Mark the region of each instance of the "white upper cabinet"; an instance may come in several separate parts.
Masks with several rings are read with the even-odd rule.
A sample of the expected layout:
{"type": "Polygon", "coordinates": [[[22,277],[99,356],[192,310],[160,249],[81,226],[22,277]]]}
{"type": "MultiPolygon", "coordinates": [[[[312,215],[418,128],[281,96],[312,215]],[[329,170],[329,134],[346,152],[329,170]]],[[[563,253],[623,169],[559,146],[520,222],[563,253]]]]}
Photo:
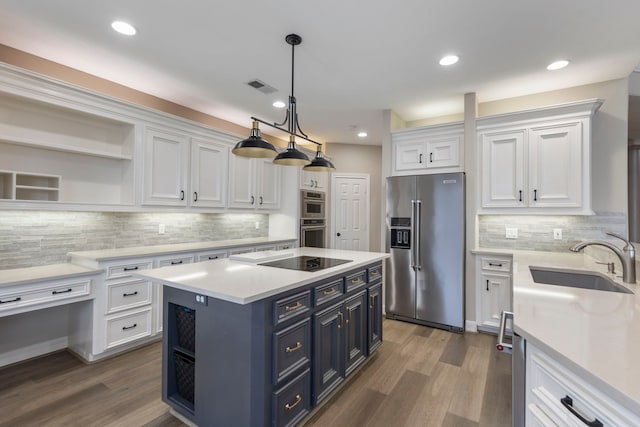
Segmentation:
{"type": "Polygon", "coordinates": [[[189,154],[189,136],[180,133],[146,127],[144,138],[144,187],[143,204],[152,204],[180,206],[187,206],[187,185],[189,154]]]}
{"type": "Polygon", "coordinates": [[[145,131],[144,144],[144,194],[143,203],[149,205],[182,206],[216,208],[224,208],[226,203],[227,171],[229,145],[210,138],[190,135],[176,131],[147,127],[145,131]]]}
{"type": "Polygon", "coordinates": [[[481,192],[481,212],[572,214],[591,214],[591,178],[590,174],[591,150],[591,124],[592,116],[602,103],[602,100],[589,100],[551,107],[478,119],[478,139],[481,146],[480,166],[482,187],[481,192]]]}
{"type": "Polygon", "coordinates": [[[191,169],[190,204],[194,207],[201,207],[224,208],[226,205],[226,200],[228,169],[229,146],[221,143],[217,143],[209,139],[199,138],[193,138],[191,142],[191,169]]]}
{"type": "Polygon", "coordinates": [[[463,170],[463,123],[458,122],[449,124],[429,126],[417,128],[405,129],[392,132],[392,149],[393,175],[426,174],[430,173],[459,172],[463,170]]]}
{"type": "Polygon", "coordinates": [[[281,175],[280,166],[272,163],[272,159],[254,159],[231,155],[229,158],[229,201],[228,205],[230,208],[251,209],[276,210],[280,208],[280,197],[281,175]]]}
{"type": "Polygon", "coordinates": [[[325,192],[327,191],[329,179],[329,173],[323,172],[319,172],[305,171],[303,168],[301,172],[301,177],[300,188],[306,190],[313,190],[325,192]]]}

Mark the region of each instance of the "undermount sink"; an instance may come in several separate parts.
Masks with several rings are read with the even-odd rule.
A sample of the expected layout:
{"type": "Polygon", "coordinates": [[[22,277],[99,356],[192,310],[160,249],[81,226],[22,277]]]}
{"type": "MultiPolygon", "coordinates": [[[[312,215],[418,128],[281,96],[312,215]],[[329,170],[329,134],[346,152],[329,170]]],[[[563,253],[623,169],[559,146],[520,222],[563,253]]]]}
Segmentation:
{"type": "Polygon", "coordinates": [[[603,274],[597,272],[546,267],[542,267],[530,266],[529,268],[534,282],[544,284],[556,285],[595,290],[633,294],[630,290],[616,283],[603,274]]]}

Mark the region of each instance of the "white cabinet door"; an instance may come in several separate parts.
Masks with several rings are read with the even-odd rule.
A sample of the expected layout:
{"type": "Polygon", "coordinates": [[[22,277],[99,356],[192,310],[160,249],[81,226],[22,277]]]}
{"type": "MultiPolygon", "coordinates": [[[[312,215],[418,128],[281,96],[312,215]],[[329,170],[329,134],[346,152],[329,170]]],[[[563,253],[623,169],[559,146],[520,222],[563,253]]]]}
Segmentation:
{"type": "Polygon", "coordinates": [[[479,289],[481,304],[480,322],[479,326],[494,328],[498,329],[500,325],[501,313],[510,310],[510,294],[511,280],[510,276],[489,274],[481,274],[480,277],[479,289]]]}
{"type": "Polygon", "coordinates": [[[146,128],[144,140],[144,181],[143,204],[160,205],[187,206],[186,193],[189,147],[189,138],[185,134],[152,128],[146,128]]]}
{"type": "Polygon", "coordinates": [[[272,159],[254,159],[235,156],[230,156],[229,165],[229,200],[228,207],[233,208],[256,209],[272,210],[280,208],[280,197],[281,175],[280,166],[273,164],[272,159]]]}
{"type": "Polygon", "coordinates": [[[529,193],[530,205],[538,207],[581,207],[582,181],[582,126],[581,122],[532,128],[529,135],[529,193]]]}
{"type": "Polygon", "coordinates": [[[427,169],[428,168],[455,167],[460,165],[459,149],[462,143],[462,135],[456,135],[454,136],[436,138],[429,138],[426,142],[426,158],[425,160],[427,169]]]}
{"type": "Polygon", "coordinates": [[[524,150],[526,129],[509,132],[488,133],[481,135],[482,147],[482,207],[514,207],[525,206],[527,202],[527,193],[525,189],[525,165],[524,150]]]}
{"type": "Polygon", "coordinates": [[[399,141],[394,144],[395,164],[394,162],[395,170],[400,171],[423,169],[427,168],[425,161],[425,145],[424,141],[399,141]]]}
{"type": "Polygon", "coordinates": [[[232,155],[229,160],[229,201],[228,206],[232,208],[239,208],[252,209],[255,205],[254,186],[255,164],[253,159],[249,158],[232,155]]]}
{"type": "Polygon", "coordinates": [[[280,166],[273,163],[271,159],[256,159],[257,164],[256,171],[256,181],[255,183],[257,199],[255,204],[257,209],[272,210],[280,208],[280,191],[281,183],[280,166]]]}
{"type": "Polygon", "coordinates": [[[316,172],[306,171],[303,169],[301,173],[301,183],[300,185],[301,189],[322,191],[326,193],[328,186],[328,173],[324,172],[316,172]]]}
{"type": "Polygon", "coordinates": [[[198,138],[193,138],[191,144],[191,174],[190,205],[196,207],[211,207],[224,208],[226,205],[226,199],[228,168],[228,155],[229,151],[228,146],[222,144],[218,144],[210,140],[198,138]]]}

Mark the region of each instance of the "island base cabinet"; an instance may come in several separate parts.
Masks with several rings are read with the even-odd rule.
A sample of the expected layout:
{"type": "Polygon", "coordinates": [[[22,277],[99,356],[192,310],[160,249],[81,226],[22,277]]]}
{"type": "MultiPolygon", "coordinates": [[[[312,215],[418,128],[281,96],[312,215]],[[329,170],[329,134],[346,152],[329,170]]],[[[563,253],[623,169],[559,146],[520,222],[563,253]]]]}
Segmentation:
{"type": "Polygon", "coordinates": [[[369,289],[367,268],[360,268],[327,278],[247,304],[235,303],[165,285],[163,289],[163,370],[162,399],[178,414],[197,426],[273,426],[277,427],[299,425],[319,403],[327,399],[346,378],[365,362],[370,351],[373,335],[378,346],[382,329],[370,330],[369,324],[381,328],[381,304],[374,302],[380,295],[381,281],[376,281],[369,289]],[[364,284],[346,293],[345,278],[359,276],[364,284]]]}
{"type": "Polygon", "coordinates": [[[383,324],[382,311],[382,283],[371,285],[368,291],[369,304],[368,311],[369,309],[368,320],[368,355],[373,354],[378,347],[382,344],[382,328],[383,324]]]}

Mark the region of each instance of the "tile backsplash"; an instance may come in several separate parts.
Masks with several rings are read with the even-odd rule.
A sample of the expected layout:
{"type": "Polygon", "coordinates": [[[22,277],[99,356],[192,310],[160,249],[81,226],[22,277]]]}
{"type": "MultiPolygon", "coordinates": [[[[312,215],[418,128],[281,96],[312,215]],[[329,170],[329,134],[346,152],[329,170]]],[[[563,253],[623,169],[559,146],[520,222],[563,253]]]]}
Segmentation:
{"type": "Polygon", "coordinates": [[[66,262],[68,252],[73,251],[94,250],[177,243],[186,243],[202,241],[262,237],[268,237],[269,215],[263,214],[152,213],[86,212],[15,211],[0,211],[0,269],[27,267],[66,262]],[[165,224],[165,234],[158,234],[159,224],[165,224]],[[259,222],[259,229],[254,225],[259,222]]]}
{"type": "Polygon", "coordinates": [[[611,231],[623,235],[627,234],[627,217],[625,213],[607,212],[597,212],[596,215],[590,216],[504,215],[479,215],[478,222],[479,248],[491,248],[561,252],[567,251],[570,246],[580,240],[612,240],[604,232],[611,231]],[[505,239],[505,228],[516,228],[518,233],[518,239],[505,239]],[[554,240],[552,231],[556,228],[562,229],[562,240],[554,240]]]}

